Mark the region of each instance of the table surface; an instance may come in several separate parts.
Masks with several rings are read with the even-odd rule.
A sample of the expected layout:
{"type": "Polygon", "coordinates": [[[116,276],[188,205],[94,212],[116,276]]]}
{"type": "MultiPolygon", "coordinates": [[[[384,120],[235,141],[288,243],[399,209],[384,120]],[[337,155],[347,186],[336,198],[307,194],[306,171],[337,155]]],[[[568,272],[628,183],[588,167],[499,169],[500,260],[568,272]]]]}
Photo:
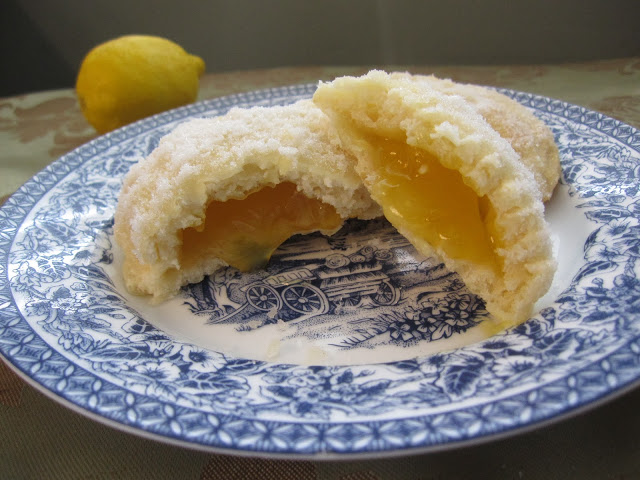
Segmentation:
{"type": "MultiPolygon", "coordinates": [[[[74,478],[234,479],[257,478],[369,480],[392,478],[454,479],[460,478],[527,479],[549,478],[604,479],[640,478],[640,388],[635,388],[590,409],[540,428],[509,437],[455,449],[403,457],[334,462],[238,457],[180,448],[119,431],[89,419],[58,404],[15,375],[9,366],[0,361],[0,478],[74,478]]],[[[640,57],[572,64],[499,66],[385,66],[385,70],[408,70],[415,73],[429,73],[459,81],[502,87],[539,94],[584,106],[640,128],[640,57]]],[[[65,153],[98,136],[82,117],[73,89],[63,89],[0,99],[0,204],[34,174],[65,153]]],[[[199,98],[204,99],[263,88],[328,80],[341,75],[358,75],[370,70],[370,66],[283,68],[210,74],[202,77],[199,98]]]]}

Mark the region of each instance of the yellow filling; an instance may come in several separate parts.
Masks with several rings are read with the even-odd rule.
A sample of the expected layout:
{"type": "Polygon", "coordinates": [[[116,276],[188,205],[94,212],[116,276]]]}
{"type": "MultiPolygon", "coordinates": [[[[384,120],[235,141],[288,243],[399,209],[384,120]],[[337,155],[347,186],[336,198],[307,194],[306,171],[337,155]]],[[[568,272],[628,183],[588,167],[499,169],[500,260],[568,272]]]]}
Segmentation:
{"type": "Polygon", "coordinates": [[[451,258],[467,260],[496,269],[498,263],[489,219],[491,208],[487,199],[481,198],[465,183],[460,172],[442,166],[438,160],[426,151],[410,146],[404,142],[370,136],[369,140],[377,153],[373,159],[373,170],[379,176],[372,193],[383,207],[386,218],[398,228],[403,228],[428,242],[451,258]]]}
{"type": "Polygon", "coordinates": [[[221,259],[242,271],[248,271],[263,268],[279,245],[296,233],[308,233],[314,231],[334,231],[342,225],[342,219],[337,213],[334,207],[300,193],[292,183],[285,182],[272,187],[266,187],[250,194],[243,199],[232,199],[225,202],[213,201],[208,205],[203,223],[199,227],[185,229],[182,233],[182,242],[181,263],[186,269],[203,258],[215,257],[221,259]]]}

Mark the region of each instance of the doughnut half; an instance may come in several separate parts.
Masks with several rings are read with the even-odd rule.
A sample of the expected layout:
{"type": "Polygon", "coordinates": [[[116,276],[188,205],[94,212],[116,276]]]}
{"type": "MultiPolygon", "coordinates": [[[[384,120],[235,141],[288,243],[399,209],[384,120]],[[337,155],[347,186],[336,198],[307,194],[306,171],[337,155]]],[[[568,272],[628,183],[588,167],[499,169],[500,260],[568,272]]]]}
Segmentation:
{"type": "Polygon", "coordinates": [[[356,168],[372,197],[382,208],[387,219],[424,255],[439,257],[449,269],[457,272],[469,288],[484,299],[487,309],[500,328],[522,322],[530,316],[535,303],[549,288],[556,268],[548,226],[545,221],[541,191],[531,171],[525,167],[509,142],[500,135],[471,104],[459,95],[449,95],[405,74],[390,74],[380,71],[372,71],[361,77],[341,77],[329,83],[321,83],[313,96],[314,102],[331,117],[341,136],[344,147],[357,158],[356,168]]]}
{"type": "Polygon", "coordinates": [[[381,215],[381,209],[371,199],[355,169],[356,162],[342,149],[340,138],[326,115],[308,99],[287,106],[236,108],[219,117],[192,120],[180,125],[164,137],[150,155],[133,166],[125,177],[115,215],[115,238],[124,253],[123,274],[126,286],[133,294],[150,294],[156,302],[176,294],[181,286],[198,281],[222,266],[231,265],[245,271],[264,266],[275,248],[293,234],[319,231],[330,234],[338,230],[345,219],[352,217],[367,219],[381,215]]]}

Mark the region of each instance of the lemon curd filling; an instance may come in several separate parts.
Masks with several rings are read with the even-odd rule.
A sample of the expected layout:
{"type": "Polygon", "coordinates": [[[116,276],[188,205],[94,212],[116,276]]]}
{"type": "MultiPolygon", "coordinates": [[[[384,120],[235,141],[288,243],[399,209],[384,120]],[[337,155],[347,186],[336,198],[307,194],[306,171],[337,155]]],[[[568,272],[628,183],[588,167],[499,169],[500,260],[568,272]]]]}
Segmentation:
{"type": "Polygon", "coordinates": [[[248,271],[263,268],[279,245],[296,233],[308,233],[314,231],[334,231],[342,225],[343,220],[337,213],[334,207],[309,197],[298,191],[294,183],[284,182],[272,187],[265,187],[248,195],[242,199],[232,199],[224,202],[213,201],[208,204],[202,224],[195,228],[188,228],[182,231],[182,240],[181,263],[184,268],[190,267],[203,258],[218,258],[242,271],[248,271]]]}
{"type": "Polygon", "coordinates": [[[378,177],[373,193],[384,208],[386,218],[398,228],[406,230],[430,243],[434,247],[454,259],[463,259],[495,269],[498,264],[490,218],[492,209],[486,197],[480,197],[465,183],[460,172],[445,167],[433,156],[424,150],[409,145],[405,142],[379,137],[368,137],[369,143],[374,147],[373,168],[378,177]]]}

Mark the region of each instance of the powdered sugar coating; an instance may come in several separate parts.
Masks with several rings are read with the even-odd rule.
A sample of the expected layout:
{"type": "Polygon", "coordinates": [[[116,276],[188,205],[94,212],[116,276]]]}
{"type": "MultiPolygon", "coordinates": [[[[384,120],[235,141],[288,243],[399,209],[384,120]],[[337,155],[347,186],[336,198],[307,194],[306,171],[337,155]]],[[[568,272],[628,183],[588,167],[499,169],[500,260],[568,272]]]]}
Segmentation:
{"type": "Polygon", "coordinates": [[[550,129],[527,108],[503,94],[491,89],[477,85],[457,83],[447,79],[440,79],[433,76],[413,75],[397,73],[393,76],[403,75],[417,82],[425,83],[430,87],[448,95],[455,95],[460,96],[478,111],[491,126],[495,130],[510,143],[513,148],[520,156],[520,161],[532,172],[540,190],[544,201],[549,200],[559,179],[561,170],[558,150],[550,129]]]}

